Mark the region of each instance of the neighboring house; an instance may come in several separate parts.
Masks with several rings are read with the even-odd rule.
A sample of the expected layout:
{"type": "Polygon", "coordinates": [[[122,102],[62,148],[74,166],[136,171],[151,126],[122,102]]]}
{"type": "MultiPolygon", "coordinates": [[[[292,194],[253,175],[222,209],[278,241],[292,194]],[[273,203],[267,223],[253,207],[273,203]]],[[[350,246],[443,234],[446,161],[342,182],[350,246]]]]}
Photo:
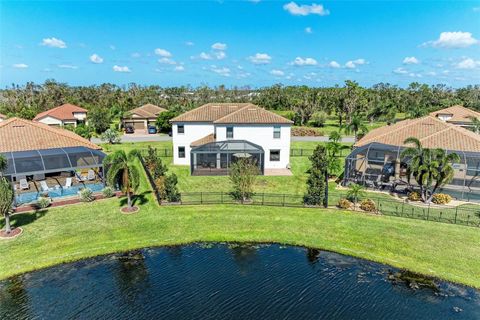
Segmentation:
{"type": "MultiPolygon", "coordinates": [[[[418,138],[423,147],[431,149],[439,148],[451,152],[457,153],[461,158],[460,162],[453,165],[454,169],[453,180],[443,187],[442,192],[447,193],[458,199],[474,201],[480,201],[480,136],[460,126],[449,123],[434,116],[430,115],[420,118],[401,121],[395,124],[374,129],[369,132],[354,145],[354,150],[345,160],[344,183],[357,183],[381,190],[390,190],[405,191],[409,184],[407,168],[409,160],[401,157],[401,153],[407,146],[404,142],[407,138],[412,137],[418,138]]],[[[409,182],[414,184],[413,177],[409,182]]]]}
{"type": "Polygon", "coordinates": [[[0,113],[0,122],[1,122],[7,119],[7,116],[3,114],[0,113]]]}
{"type": "Polygon", "coordinates": [[[265,169],[285,169],[289,167],[290,149],[290,138],[292,121],[250,103],[209,103],[171,119],[174,154],[174,165],[191,165],[191,174],[198,175],[204,174],[219,175],[228,174],[229,165],[239,158],[251,158],[255,160],[262,174],[265,169]]]}
{"type": "Polygon", "coordinates": [[[443,121],[459,126],[470,128],[472,122],[471,117],[476,118],[480,120],[480,112],[477,112],[459,105],[456,105],[451,107],[440,110],[431,113],[429,114],[443,121]]]}
{"type": "Polygon", "coordinates": [[[130,126],[140,130],[146,130],[148,127],[148,125],[154,125],[155,127],[156,120],[158,116],[161,112],[168,111],[165,109],[152,104],[145,104],[145,105],[129,111],[123,119],[123,127],[130,126]]]}
{"type": "Polygon", "coordinates": [[[62,126],[71,125],[75,127],[80,124],[87,123],[87,110],[72,104],[64,104],[54,108],[41,113],[36,116],[33,120],[39,122],[46,124],[50,126],[62,126]]]}

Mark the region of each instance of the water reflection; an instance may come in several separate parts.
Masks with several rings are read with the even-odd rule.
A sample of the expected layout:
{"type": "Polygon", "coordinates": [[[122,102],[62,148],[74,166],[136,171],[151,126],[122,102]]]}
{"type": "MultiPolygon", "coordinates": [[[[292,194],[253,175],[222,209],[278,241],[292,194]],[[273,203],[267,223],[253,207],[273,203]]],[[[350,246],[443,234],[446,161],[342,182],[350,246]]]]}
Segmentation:
{"type": "Polygon", "coordinates": [[[115,278],[123,298],[128,302],[134,302],[142,292],[145,289],[149,286],[148,277],[148,269],[145,262],[145,257],[141,249],[129,252],[120,254],[117,259],[117,265],[114,271],[115,278]]]}
{"type": "Polygon", "coordinates": [[[307,248],[307,259],[310,265],[314,266],[318,261],[320,256],[320,250],[317,249],[307,248]]]}
{"type": "Polygon", "coordinates": [[[231,244],[229,247],[236,265],[237,265],[238,269],[242,275],[246,275],[253,270],[256,263],[257,258],[257,249],[254,245],[244,244],[231,244]]]}
{"type": "Polygon", "coordinates": [[[1,319],[16,318],[21,312],[21,318],[25,319],[29,318],[29,300],[28,293],[25,287],[24,280],[22,276],[15,276],[6,281],[0,284],[0,311],[1,319]]]}

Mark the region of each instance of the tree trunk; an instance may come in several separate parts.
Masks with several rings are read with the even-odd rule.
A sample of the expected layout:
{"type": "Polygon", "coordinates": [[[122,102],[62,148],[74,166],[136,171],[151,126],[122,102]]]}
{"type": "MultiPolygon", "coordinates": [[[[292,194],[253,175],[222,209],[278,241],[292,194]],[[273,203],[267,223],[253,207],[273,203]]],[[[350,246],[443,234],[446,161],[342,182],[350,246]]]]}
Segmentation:
{"type": "Polygon", "coordinates": [[[8,234],[10,234],[11,230],[10,219],[10,214],[7,212],[4,217],[5,217],[5,232],[8,234]]]}
{"type": "Polygon", "coordinates": [[[132,204],[131,193],[128,189],[127,194],[127,204],[129,208],[132,208],[132,204]]]}

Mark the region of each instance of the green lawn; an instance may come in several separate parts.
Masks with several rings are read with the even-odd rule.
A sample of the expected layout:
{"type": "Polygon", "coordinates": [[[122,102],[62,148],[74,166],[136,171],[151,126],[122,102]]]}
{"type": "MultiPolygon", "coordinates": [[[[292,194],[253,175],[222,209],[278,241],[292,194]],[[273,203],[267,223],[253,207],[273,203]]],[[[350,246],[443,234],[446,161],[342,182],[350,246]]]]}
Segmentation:
{"type": "Polygon", "coordinates": [[[139,213],[132,215],[122,215],[119,210],[126,200],[111,199],[85,204],[73,205],[67,208],[54,208],[43,212],[19,214],[12,217],[13,223],[23,228],[24,232],[18,239],[0,241],[0,278],[60,263],[98,255],[144,247],[187,243],[199,241],[221,242],[227,241],[272,242],[313,247],[355,256],[466,284],[480,288],[480,260],[474,258],[480,256],[480,234],[479,229],[417,220],[362,214],[335,210],[228,205],[204,206],[157,206],[153,199],[144,175],[136,202],[141,208],[139,213]]]}

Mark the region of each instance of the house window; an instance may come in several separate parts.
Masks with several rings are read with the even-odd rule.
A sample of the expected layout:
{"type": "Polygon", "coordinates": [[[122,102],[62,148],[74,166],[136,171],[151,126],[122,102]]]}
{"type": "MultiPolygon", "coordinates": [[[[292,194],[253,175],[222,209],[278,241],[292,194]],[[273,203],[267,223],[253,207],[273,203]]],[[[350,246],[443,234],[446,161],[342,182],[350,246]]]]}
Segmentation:
{"type": "Polygon", "coordinates": [[[183,147],[178,147],[178,157],[181,158],[185,158],[185,147],[181,146],[183,147]]]}
{"type": "Polygon", "coordinates": [[[233,139],[233,127],[227,127],[226,130],[226,138],[229,139],[233,139]]]}
{"type": "Polygon", "coordinates": [[[270,150],[270,161],[280,161],[280,150],[270,150]]]}
{"type": "Polygon", "coordinates": [[[280,126],[274,126],[273,134],[273,138],[276,139],[280,139],[281,137],[281,130],[280,126]]]}
{"type": "Polygon", "coordinates": [[[180,134],[184,134],[184,125],[177,125],[177,133],[180,134]]]}

